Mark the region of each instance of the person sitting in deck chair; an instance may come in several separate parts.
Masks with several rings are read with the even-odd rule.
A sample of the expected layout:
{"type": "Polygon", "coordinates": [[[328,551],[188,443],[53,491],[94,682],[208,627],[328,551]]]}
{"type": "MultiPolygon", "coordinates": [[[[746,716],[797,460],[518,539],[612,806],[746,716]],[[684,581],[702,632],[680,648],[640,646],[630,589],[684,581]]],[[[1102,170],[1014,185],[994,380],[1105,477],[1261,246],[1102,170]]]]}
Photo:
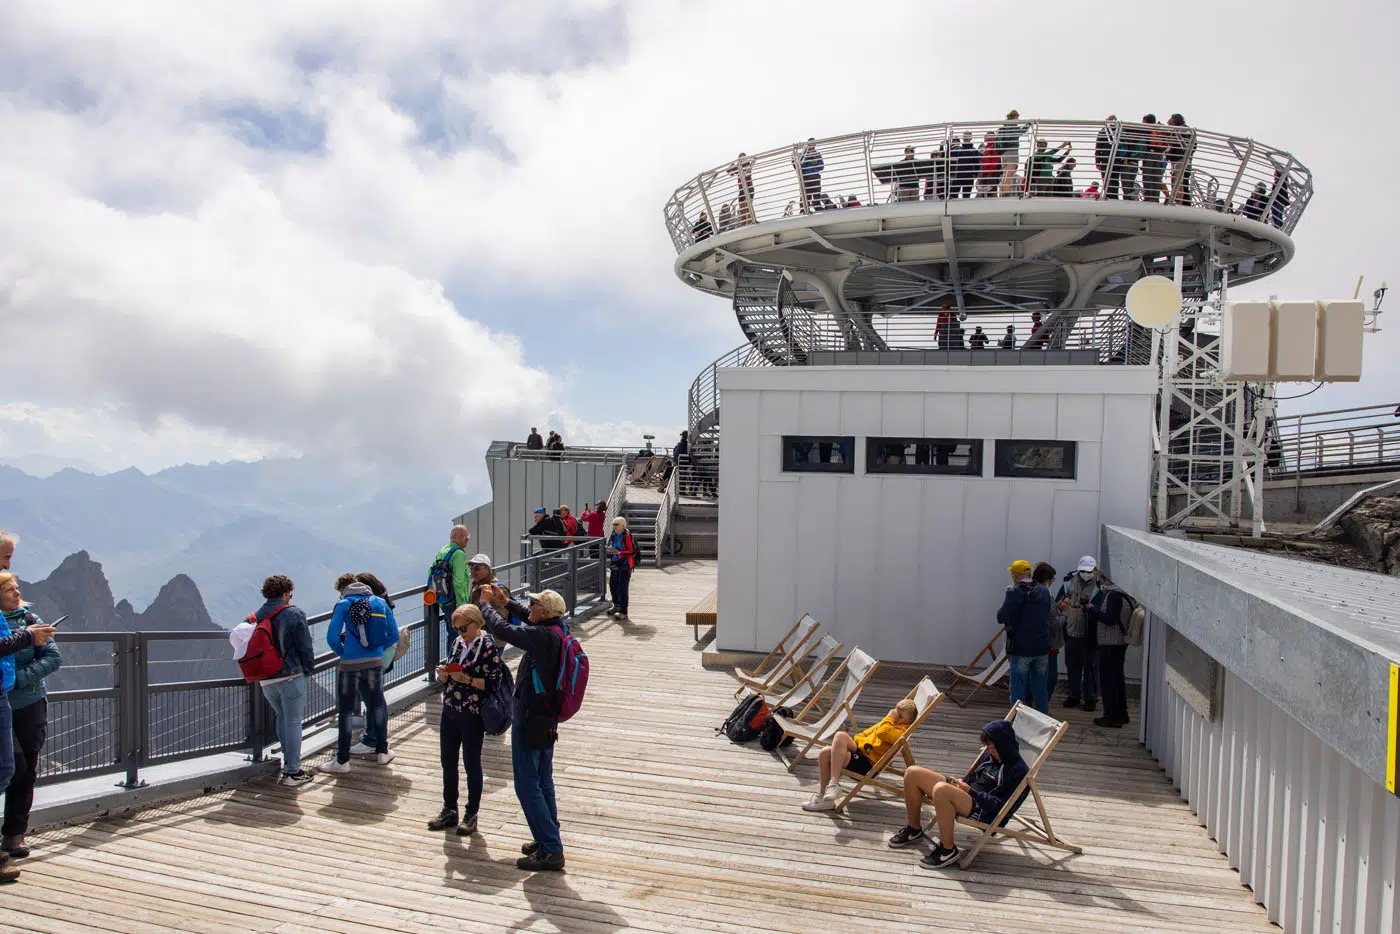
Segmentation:
{"type": "Polygon", "coordinates": [[[905,772],[903,784],[906,808],[906,825],[889,838],[888,845],[893,848],[906,847],[922,839],[921,808],[926,795],[932,799],[939,836],[935,849],[920,861],[921,868],[935,869],[950,866],[962,855],[954,840],[955,819],[960,816],[986,823],[995,820],[1011,795],[1028,773],[1029,768],[1022,757],[1012,723],[1004,720],[990,721],[982,730],[980,736],[984,749],[964,779],[951,779],[929,768],[912,766],[905,772]]]}
{"type": "Polygon", "coordinates": [[[906,698],[901,700],[877,724],[852,736],[843,731],[836,733],[830,747],[821,750],[819,754],[820,787],[801,808],[806,811],[819,811],[834,810],[840,797],[839,778],[844,769],[863,775],[867,774],[890,745],[898,741],[918,717],[918,707],[914,700],[906,698]]]}

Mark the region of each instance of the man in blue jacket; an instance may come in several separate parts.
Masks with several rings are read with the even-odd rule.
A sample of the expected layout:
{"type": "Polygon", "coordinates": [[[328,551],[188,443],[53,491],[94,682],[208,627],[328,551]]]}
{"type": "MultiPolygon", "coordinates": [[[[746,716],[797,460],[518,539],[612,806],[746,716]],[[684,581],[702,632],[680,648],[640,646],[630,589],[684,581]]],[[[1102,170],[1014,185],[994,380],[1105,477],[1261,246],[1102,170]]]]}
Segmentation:
{"type": "MultiPolygon", "coordinates": [[[[1015,699],[1030,695],[1037,710],[1048,715],[1049,701],[1047,689],[1050,643],[1051,596],[1045,583],[1032,580],[1033,569],[1027,561],[1017,560],[1008,569],[1013,582],[1006,590],[1002,607],[998,610],[997,620],[1006,630],[1006,648],[1010,671],[1010,696],[1015,699]]],[[[1047,566],[1050,582],[1054,579],[1054,569],[1047,566]]]]}
{"type": "Polygon", "coordinates": [[[375,761],[380,765],[388,765],[394,758],[387,745],[387,707],[383,690],[383,656],[385,649],[398,642],[398,629],[392,610],[384,599],[374,595],[371,588],[358,580],[354,574],[346,573],[337,578],[336,588],[342,596],[335,606],[327,632],[328,645],[339,657],[336,680],[338,737],[336,757],[319,767],[321,772],[340,775],[350,770],[351,722],[357,696],[364,701],[367,730],[375,738],[375,761]]]}
{"type": "Polygon", "coordinates": [[[263,694],[275,712],[277,733],[282,752],[282,769],[281,784],[296,787],[312,781],[312,775],[301,768],[302,723],[305,712],[308,679],[314,671],[315,654],[305,612],[290,603],[295,585],[289,577],[280,574],[268,577],[260,588],[266,603],[254,614],[255,623],[271,617],[273,638],[284,664],[280,672],[261,682],[263,694]]]}

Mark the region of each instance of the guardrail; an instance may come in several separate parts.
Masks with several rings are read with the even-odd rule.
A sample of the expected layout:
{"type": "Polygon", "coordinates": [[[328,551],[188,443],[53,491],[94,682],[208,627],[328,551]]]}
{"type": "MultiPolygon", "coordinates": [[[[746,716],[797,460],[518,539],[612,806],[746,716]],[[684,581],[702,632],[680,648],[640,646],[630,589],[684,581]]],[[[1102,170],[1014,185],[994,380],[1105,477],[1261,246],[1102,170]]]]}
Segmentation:
{"type": "Polygon", "coordinates": [[[937,124],[863,132],[796,143],[752,155],[741,153],[731,162],[702,172],[676,189],[664,208],[666,225],[678,254],[707,238],[756,223],[827,210],[851,210],[882,203],[966,198],[1097,197],[1178,204],[1243,215],[1291,233],[1314,192],[1311,172],[1286,151],[1243,137],[1180,126],[1123,122],[1055,120],[1020,120],[937,124]]]}
{"type": "Polygon", "coordinates": [[[1390,468],[1400,470],[1400,404],[1386,404],[1302,414],[1277,418],[1270,434],[1267,451],[1267,472],[1271,479],[1309,475],[1336,474],[1390,468]]]}
{"type": "MultiPolygon", "coordinates": [[[[49,736],[40,760],[40,782],[47,784],[106,774],[124,774],[123,787],[140,787],[142,767],[245,749],[253,762],[262,761],[275,738],[275,718],[256,685],[244,682],[229,651],[226,631],[61,633],[61,645],[76,663],[65,665],[59,675],[79,670],[108,672],[105,686],[49,691],[49,736]],[[229,677],[163,681],[161,674],[181,666],[208,665],[227,666],[229,677]],[[210,642],[221,645],[218,657],[173,657],[175,648],[210,642]]],[[[533,589],[559,589],[574,619],[580,603],[603,595],[606,584],[605,560],[597,539],[501,565],[494,569],[504,582],[518,578],[533,589]]],[[[410,633],[409,650],[384,677],[386,689],[421,678],[427,687],[444,652],[446,635],[438,607],[420,602],[426,587],[420,586],[391,594],[400,628],[410,633]]],[[[304,727],[314,727],[334,717],[336,655],[328,651],[318,656],[309,682],[304,727]]],[[[329,612],[310,617],[314,640],[323,643],[329,612]]]]}
{"type": "Polygon", "coordinates": [[[525,442],[495,442],[492,447],[503,452],[505,457],[522,460],[561,461],[608,464],[621,464],[626,462],[629,457],[635,455],[636,449],[622,446],[567,446],[562,450],[530,449],[525,446],[525,442]]]}

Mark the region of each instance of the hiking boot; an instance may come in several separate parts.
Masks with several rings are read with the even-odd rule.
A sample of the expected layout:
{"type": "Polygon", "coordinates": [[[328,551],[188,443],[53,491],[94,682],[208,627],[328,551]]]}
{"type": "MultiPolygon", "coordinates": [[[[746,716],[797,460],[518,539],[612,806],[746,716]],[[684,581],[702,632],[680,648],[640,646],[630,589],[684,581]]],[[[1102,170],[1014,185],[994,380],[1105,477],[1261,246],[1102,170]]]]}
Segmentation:
{"type": "Polygon", "coordinates": [[[2,842],[0,842],[0,849],[10,857],[16,859],[21,859],[30,855],[30,848],[24,844],[24,834],[8,837],[4,837],[2,842]]]}
{"type": "Polygon", "coordinates": [[[824,795],[819,795],[814,793],[808,800],[801,805],[803,811],[814,812],[827,811],[834,810],[836,806],[836,800],[834,796],[824,795]]]}
{"type": "Polygon", "coordinates": [[[330,774],[343,774],[348,773],[351,769],[350,762],[340,762],[334,758],[319,766],[318,770],[323,773],[330,774]]]}
{"type": "Polygon", "coordinates": [[[391,751],[383,753],[378,753],[375,758],[376,765],[384,766],[390,764],[396,758],[396,754],[391,751]]]}
{"type": "Polygon", "coordinates": [[[377,753],[374,747],[367,745],[363,742],[357,742],[350,747],[349,753],[353,756],[372,756],[377,753]]]}
{"type": "Polygon", "coordinates": [[[428,822],[427,826],[430,831],[442,831],[457,826],[459,822],[457,810],[444,807],[437,816],[428,822]]]}
{"type": "Polygon", "coordinates": [[[924,835],[922,827],[904,826],[888,839],[888,846],[892,848],[901,848],[906,847],[923,839],[924,835]]]}
{"type": "Polygon", "coordinates": [[[9,884],[17,882],[20,876],[20,870],[9,868],[0,868],[0,885],[9,884]]]}
{"type": "Polygon", "coordinates": [[[1093,719],[1094,725],[1106,728],[1121,728],[1126,723],[1117,719],[1105,716],[1093,719]]]}
{"type": "Polygon", "coordinates": [[[465,816],[461,822],[457,826],[456,833],[460,836],[470,836],[476,832],[478,823],[478,817],[476,813],[472,813],[465,816]]]}
{"type": "Polygon", "coordinates": [[[560,871],[564,869],[565,863],[564,854],[549,854],[537,851],[530,855],[521,857],[517,861],[517,867],[522,870],[533,871],[560,871]]]}
{"type": "Polygon", "coordinates": [[[531,856],[539,851],[539,844],[535,840],[522,845],[521,850],[522,854],[526,856],[531,856]]]}
{"type": "Polygon", "coordinates": [[[961,855],[960,849],[956,845],[947,849],[938,844],[933,851],[919,861],[920,868],[931,869],[937,869],[946,868],[954,865],[961,855]]]}
{"type": "Polygon", "coordinates": [[[283,773],[280,777],[278,782],[280,785],[296,787],[304,785],[314,780],[312,774],[300,768],[297,772],[291,773],[283,773]]]}
{"type": "Polygon", "coordinates": [[[1081,709],[1087,712],[1092,712],[1096,710],[1097,706],[1097,700],[1087,700],[1081,705],[1081,709]]]}
{"type": "Polygon", "coordinates": [[[1068,696],[1063,703],[1063,707],[1068,708],[1078,708],[1081,704],[1081,698],[1074,696],[1068,696]]]}

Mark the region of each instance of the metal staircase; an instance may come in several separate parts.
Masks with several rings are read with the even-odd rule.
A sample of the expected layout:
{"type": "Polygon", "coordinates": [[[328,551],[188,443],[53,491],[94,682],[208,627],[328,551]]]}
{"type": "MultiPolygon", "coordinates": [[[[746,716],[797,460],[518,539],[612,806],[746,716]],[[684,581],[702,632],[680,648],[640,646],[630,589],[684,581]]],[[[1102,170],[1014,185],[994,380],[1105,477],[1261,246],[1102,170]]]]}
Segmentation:
{"type": "Polygon", "coordinates": [[[633,537],[638,551],[636,562],[639,567],[644,561],[654,565],[658,563],[656,534],[658,521],[659,503],[628,501],[623,504],[623,515],[627,521],[627,526],[633,537]]]}

